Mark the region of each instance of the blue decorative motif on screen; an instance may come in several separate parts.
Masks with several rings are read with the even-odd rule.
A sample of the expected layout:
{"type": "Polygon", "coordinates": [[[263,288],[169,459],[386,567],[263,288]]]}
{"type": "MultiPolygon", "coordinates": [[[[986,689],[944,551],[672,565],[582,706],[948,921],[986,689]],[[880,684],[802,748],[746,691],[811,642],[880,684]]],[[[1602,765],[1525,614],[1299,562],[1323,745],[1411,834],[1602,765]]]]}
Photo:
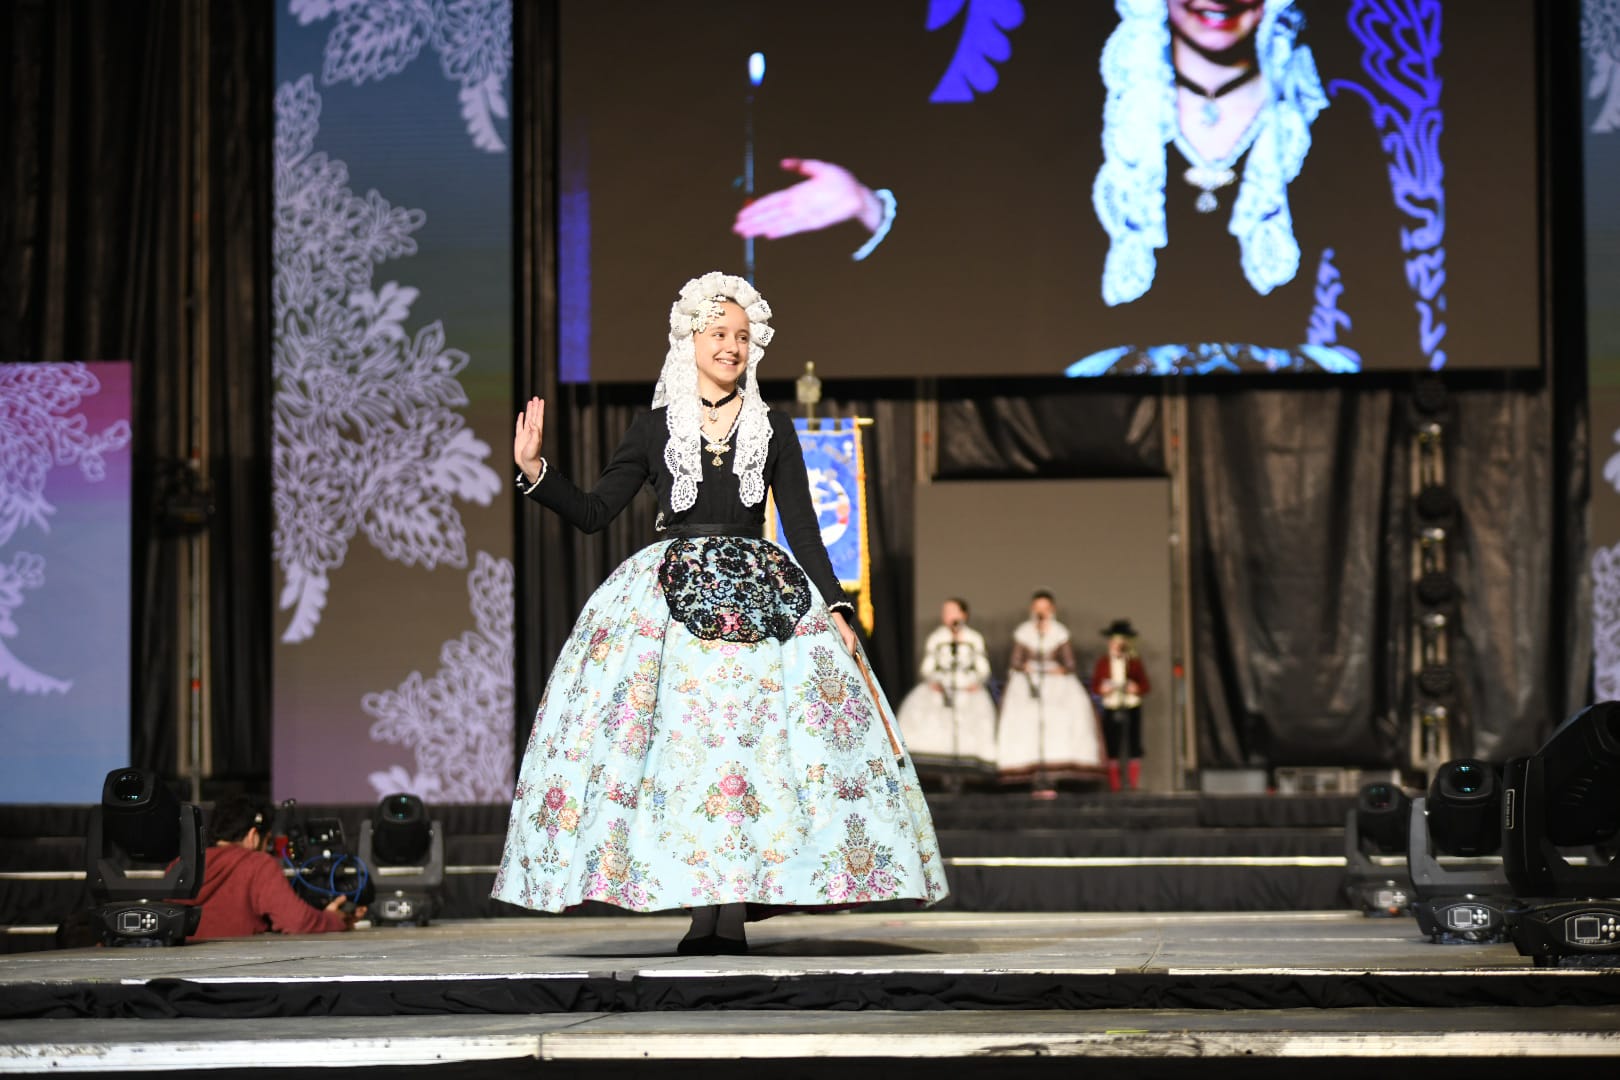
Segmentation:
{"type": "Polygon", "coordinates": [[[1191,344],[1167,344],[1144,347],[1119,346],[1097,352],[1072,363],[1065,371],[1067,377],[1095,377],[1105,375],[1135,375],[1150,376],[1236,374],[1246,372],[1322,372],[1332,374],[1349,374],[1359,370],[1359,359],[1352,351],[1337,345],[1308,344],[1292,349],[1269,347],[1243,343],[1204,342],[1191,344]]]}
{"type": "Polygon", "coordinates": [[[991,93],[999,82],[999,73],[995,65],[1011,58],[1011,46],[1007,33],[1022,24],[1024,16],[1023,4],[1018,0],[930,0],[925,28],[931,33],[954,21],[966,8],[960,39],[947,69],[928,99],[934,103],[969,103],[978,95],[991,93]]]}
{"type": "Polygon", "coordinates": [[[1362,66],[1373,85],[1336,79],[1330,91],[1349,90],[1361,95],[1368,103],[1389,159],[1389,175],[1395,202],[1412,223],[1402,230],[1407,280],[1416,295],[1420,324],[1420,347],[1433,371],[1445,366],[1446,302],[1444,168],[1439,146],[1444,123],[1440,104],[1442,83],[1436,67],[1441,50],[1441,5],[1439,0],[1352,0],[1348,21],[1349,29],[1363,45],[1362,66]]]}
{"type": "Polygon", "coordinates": [[[1307,341],[1311,346],[1334,347],[1339,352],[1355,358],[1359,370],[1359,354],[1337,342],[1340,330],[1351,330],[1352,322],[1350,316],[1338,306],[1344,290],[1341,274],[1333,262],[1334,248],[1324,248],[1319,262],[1314,295],[1314,305],[1308,326],[1307,341]]]}

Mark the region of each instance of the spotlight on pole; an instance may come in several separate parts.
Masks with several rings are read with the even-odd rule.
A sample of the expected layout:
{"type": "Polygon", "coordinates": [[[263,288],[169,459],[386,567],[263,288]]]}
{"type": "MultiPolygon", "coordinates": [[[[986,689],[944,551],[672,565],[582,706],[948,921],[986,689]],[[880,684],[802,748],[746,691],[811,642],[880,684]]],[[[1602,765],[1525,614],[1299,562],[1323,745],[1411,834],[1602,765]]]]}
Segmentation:
{"type": "Polygon", "coordinates": [[[1345,851],[1347,871],[1345,889],[1350,902],[1371,917],[1394,917],[1406,914],[1410,901],[1409,884],[1393,871],[1402,864],[1400,857],[1406,850],[1408,823],[1411,812],[1411,798],[1396,783],[1374,782],[1363,785],[1358,793],[1356,806],[1347,813],[1345,832],[1345,851]]]}
{"type": "Polygon", "coordinates": [[[201,908],[168,902],[195,898],[201,884],[203,864],[203,834],[200,807],[181,803],[155,773],[131,767],[109,771],[104,781],[100,804],[92,810],[86,844],[87,878],[96,905],[91,918],[104,944],[124,946],[180,945],[197,929],[201,908]]]}
{"type": "Polygon", "coordinates": [[[1421,931],[1437,943],[1485,943],[1505,940],[1505,914],[1510,890],[1498,853],[1501,846],[1501,786],[1494,766],[1481,760],[1464,759],[1445,763],[1437,770],[1427,796],[1413,801],[1408,840],[1408,868],[1414,895],[1412,909],[1421,931]]]}
{"type": "Polygon", "coordinates": [[[1620,867],[1609,852],[1620,828],[1620,702],[1602,702],[1585,709],[1562,724],[1535,755],[1510,761],[1506,770],[1503,815],[1504,869],[1516,895],[1528,903],[1509,917],[1509,931],[1521,955],[1531,956],[1538,966],[1553,966],[1568,958],[1620,965],[1620,867]]]}
{"type": "Polygon", "coordinates": [[[376,895],[368,915],[376,925],[428,925],[434,910],[434,891],[442,886],[444,875],[443,831],[439,822],[430,820],[424,800],[414,794],[398,793],[383,797],[370,820],[362,822],[359,843],[360,860],[370,868],[376,883],[376,895]]]}

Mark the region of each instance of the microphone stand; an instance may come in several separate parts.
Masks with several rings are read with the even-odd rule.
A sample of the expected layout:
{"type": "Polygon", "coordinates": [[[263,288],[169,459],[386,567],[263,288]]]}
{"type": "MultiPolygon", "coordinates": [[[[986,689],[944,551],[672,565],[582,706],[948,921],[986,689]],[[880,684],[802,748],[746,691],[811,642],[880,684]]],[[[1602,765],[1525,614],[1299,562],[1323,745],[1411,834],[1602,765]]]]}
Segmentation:
{"type": "Polygon", "coordinates": [[[958,676],[960,642],[956,636],[960,629],[953,626],[950,647],[950,679],[947,691],[947,705],[950,710],[952,725],[952,770],[948,788],[955,793],[960,793],[962,785],[962,767],[960,749],[960,717],[958,703],[960,688],[958,676]]]}
{"type": "Polygon", "coordinates": [[[1030,676],[1037,703],[1038,728],[1037,761],[1034,786],[1037,791],[1045,790],[1047,786],[1046,768],[1045,719],[1045,706],[1044,685],[1046,672],[1045,663],[1045,642],[1046,630],[1044,624],[1038,624],[1038,645],[1035,663],[1040,676],[1039,681],[1030,676]]]}

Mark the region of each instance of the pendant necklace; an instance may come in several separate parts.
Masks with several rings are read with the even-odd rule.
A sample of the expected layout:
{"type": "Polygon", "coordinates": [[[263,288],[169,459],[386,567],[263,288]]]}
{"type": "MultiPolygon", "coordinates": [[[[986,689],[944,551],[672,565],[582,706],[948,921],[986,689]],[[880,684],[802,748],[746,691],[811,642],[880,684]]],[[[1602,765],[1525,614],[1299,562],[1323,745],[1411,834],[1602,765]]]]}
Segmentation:
{"type": "Polygon", "coordinates": [[[1199,213],[1212,213],[1219,205],[1215,192],[1233,183],[1237,176],[1235,166],[1238,160],[1253,144],[1268,110],[1262,109],[1226,154],[1213,161],[1208,160],[1194,148],[1184,134],[1178,131],[1173,142],[1190,165],[1183,173],[1184,181],[1201,190],[1194,203],[1199,213]]]}
{"type": "Polygon", "coordinates": [[[708,410],[708,418],[710,422],[718,422],[719,415],[718,410],[728,404],[738,396],[739,391],[735,388],[732,392],[717,400],[712,402],[700,395],[700,401],[708,410]]]}
{"type": "MultiPolygon", "coordinates": [[[[722,455],[731,450],[731,441],[740,421],[742,409],[739,410],[726,434],[722,437],[706,437],[704,449],[713,456],[712,464],[718,468],[724,464],[722,455]]],[[[701,399],[705,405],[710,405],[710,420],[718,419],[717,409],[737,396],[734,390],[732,394],[711,405],[707,400],[701,399]]]]}
{"type": "Polygon", "coordinates": [[[1178,70],[1175,74],[1175,80],[1177,84],[1200,96],[1204,99],[1200,107],[1200,120],[1206,126],[1213,127],[1220,121],[1220,112],[1217,100],[1259,75],[1259,68],[1256,64],[1213,90],[1204,87],[1193,81],[1178,70]]]}

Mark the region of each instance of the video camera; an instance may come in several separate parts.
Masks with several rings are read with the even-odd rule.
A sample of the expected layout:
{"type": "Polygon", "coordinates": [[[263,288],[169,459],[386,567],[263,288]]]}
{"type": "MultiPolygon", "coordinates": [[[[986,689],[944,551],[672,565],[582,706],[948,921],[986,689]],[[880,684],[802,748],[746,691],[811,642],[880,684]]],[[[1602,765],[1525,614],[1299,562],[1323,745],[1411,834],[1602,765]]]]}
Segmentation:
{"type": "Polygon", "coordinates": [[[343,896],[356,907],[369,906],[374,898],[375,890],[370,867],[348,848],[341,819],[333,817],[305,817],[294,799],[287,799],[277,809],[271,825],[272,850],[292,872],[291,882],[296,893],[313,907],[324,908],[336,897],[343,896]]]}

